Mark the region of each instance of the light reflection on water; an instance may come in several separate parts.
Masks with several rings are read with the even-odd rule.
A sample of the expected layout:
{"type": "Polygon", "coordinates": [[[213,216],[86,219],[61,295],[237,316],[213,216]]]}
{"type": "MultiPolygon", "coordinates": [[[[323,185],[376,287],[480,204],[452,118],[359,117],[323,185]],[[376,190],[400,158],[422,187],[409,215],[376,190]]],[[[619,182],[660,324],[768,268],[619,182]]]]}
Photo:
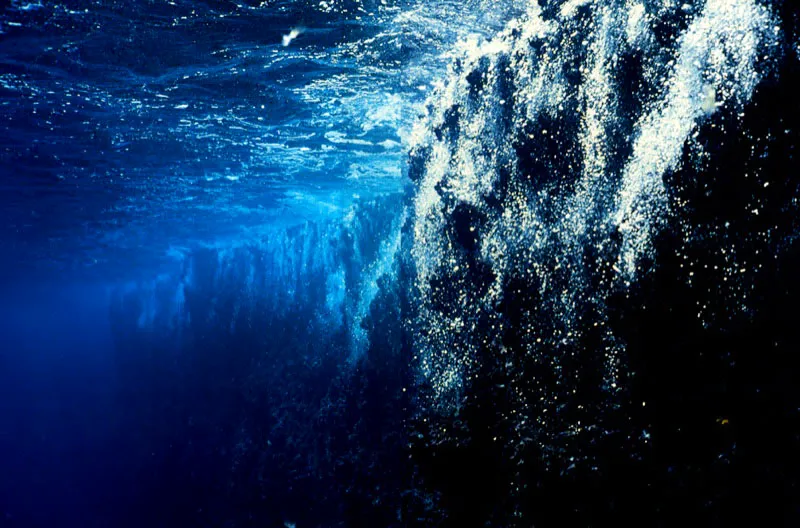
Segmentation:
{"type": "Polygon", "coordinates": [[[398,192],[403,186],[402,167],[406,134],[452,43],[473,32],[492,33],[514,12],[514,2],[503,8],[488,2],[254,2],[234,4],[227,2],[111,2],[87,1],[56,4],[14,2],[0,13],[0,109],[5,117],[0,127],[0,163],[4,192],[2,246],[16,255],[16,261],[38,265],[82,259],[86,265],[123,260],[126,253],[162,255],[168,246],[212,241],[219,237],[245,236],[261,225],[294,224],[342,213],[355,200],[398,192]],[[460,13],[459,24],[449,23],[454,12],[460,13]]]}

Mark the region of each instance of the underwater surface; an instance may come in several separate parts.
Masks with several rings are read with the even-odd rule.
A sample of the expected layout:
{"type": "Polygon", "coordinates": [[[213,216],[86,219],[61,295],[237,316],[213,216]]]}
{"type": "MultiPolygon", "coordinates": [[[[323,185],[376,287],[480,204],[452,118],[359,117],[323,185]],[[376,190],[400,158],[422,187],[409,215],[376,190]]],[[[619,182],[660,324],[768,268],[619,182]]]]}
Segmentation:
{"type": "Polygon", "coordinates": [[[800,122],[800,5],[792,0],[75,0],[57,1],[0,0],[0,527],[537,528],[573,526],[728,526],[753,518],[765,527],[800,524],[800,122]]]}

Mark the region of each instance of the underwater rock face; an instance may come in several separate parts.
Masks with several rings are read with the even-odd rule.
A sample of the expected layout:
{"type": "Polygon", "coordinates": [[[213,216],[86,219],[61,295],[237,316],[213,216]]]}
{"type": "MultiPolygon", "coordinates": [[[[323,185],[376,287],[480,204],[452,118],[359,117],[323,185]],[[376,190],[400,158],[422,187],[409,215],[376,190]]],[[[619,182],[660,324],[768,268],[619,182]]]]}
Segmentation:
{"type": "Polygon", "coordinates": [[[428,103],[426,117],[415,128],[408,170],[415,187],[407,243],[409,264],[416,272],[411,286],[413,363],[418,384],[415,448],[433,487],[450,484],[443,500],[453,526],[601,525],[624,520],[671,524],[685,515],[717,524],[763,500],[775,507],[766,515],[779,521],[790,511],[780,497],[783,485],[791,488],[797,506],[797,464],[770,454],[771,446],[797,447],[798,393],[789,378],[795,332],[785,321],[797,317],[792,269],[796,264],[798,107],[797,9],[786,3],[710,0],[703,2],[532,2],[527,14],[490,41],[470,41],[428,103]]]}

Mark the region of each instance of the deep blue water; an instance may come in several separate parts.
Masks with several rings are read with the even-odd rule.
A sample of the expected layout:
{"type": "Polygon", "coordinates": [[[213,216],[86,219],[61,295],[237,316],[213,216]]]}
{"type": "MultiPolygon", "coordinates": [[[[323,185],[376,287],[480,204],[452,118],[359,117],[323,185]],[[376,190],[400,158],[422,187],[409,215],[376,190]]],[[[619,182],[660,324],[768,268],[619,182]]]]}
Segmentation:
{"type": "Polygon", "coordinates": [[[104,293],[99,287],[80,284],[21,284],[16,288],[4,290],[2,313],[2,398],[3,430],[0,434],[3,457],[3,479],[2,486],[4,525],[58,525],[91,526],[111,523],[109,503],[122,495],[123,482],[112,476],[124,470],[125,464],[114,448],[121,420],[114,405],[116,376],[110,352],[113,348],[104,293]]]}
{"type": "Polygon", "coordinates": [[[25,1],[0,2],[0,527],[490,527],[728,525],[755,514],[768,526],[794,526],[800,518],[800,279],[800,163],[800,10],[790,0],[618,1],[505,0],[25,1]]]}

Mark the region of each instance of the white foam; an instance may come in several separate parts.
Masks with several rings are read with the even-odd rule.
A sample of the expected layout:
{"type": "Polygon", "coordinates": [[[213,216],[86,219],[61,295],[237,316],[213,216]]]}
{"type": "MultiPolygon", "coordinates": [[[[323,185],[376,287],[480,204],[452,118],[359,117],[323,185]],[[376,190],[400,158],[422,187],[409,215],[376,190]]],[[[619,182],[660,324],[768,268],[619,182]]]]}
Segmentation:
{"type": "Polygon", "coordinates": [[[301,27],[291,29],[289,33],[282,36],[282,46],[287,47],[298,37],[304,33],[305,29],[301,27]]]}
{"type": "MultiPolygon", "coordinates": [[[[499,337],[501,324],[488,330],[484,325],[494,317],[507,280],[514,277],[538,286],[552,316],[553,336],[520,336],[530,355],[542,354],[542,338],[554,340],[566,348],[586,330],[580,318],[588,305],[597,313],[598,325],[603,323],[605,302],[612,288],[636,280],[639,261],[651,251],[651,236],[670,212],[662,177],[679,165],[684,145],[699,125],[721,108],[746,103],[759,81],[758,58],[773,53],[775,23],[768,9],[753,0],[708,0],[702,9],[685,11],[692,19],[674,49],[655,49],[649,27],[653,17],[665,16],[681,8],[678,4],[652,6],[636,0],[621,3],[575,0],[564,4],[556,19],[545,20],[537,2],[531,3],[527,14],[491,40],[475,37],[464,41],[459,50],[460,67],[451,67],[446,82],[435,82],[427,105],[433,110],[413,128],[409,141],[413,151],[426,152],[414,199],[412,223],[414,242],[411,252],[416,271],[415,290],[419,303],[418,324],[425,330],[416,342],[419,372],[432,388],[432,399],[452,411],[475,360],[499,337]],[[485,216],[473,257],[492,270],[493,282],[475,299],[463,252],[451,236],[455,204],[467,205],[485,216]],[[641,100],[644,107],[631,125],[618,106],[620,56],[634,49],[643,54],[643,73],[659,72],[646,80],[661,97],[641,100]],[[557,141],[565,151],[554,156],[573,156],[566,148],[578,148],[578,167],[567,167],[565,174],[545,172],[560,169],[562,160],[538,160],[545,174],[519,174],[512,140],[525,131],[531,141],[557,141]],[[614,281],[593,286],[601,269],[589,268],[584,257],[588,243],[612,252],[608,264],[614,281]],[[566,138],[566,129],[542,130],[533,125],[546,118],[579,120],[577,138],[566,138]],[[633,152],[620,169],[610,163],[622,125],[633,152]],[[500,213],[486,204],[504,169],[512,174],[505,181],[500,213]],[[445,133],[449,111],[458,107],[457,135],[445,133]],[[578,69],[579,86],[563,72],[574,68],[574,48],[582,56],[578,69]],[[478,69],[481,79],[477,96],[466,76],[478,69]],[[439,302],[441,281],[450,281],[444,310],[439,302]],[[608,236],[617,228],[622,234],[622,248],[614,247],[608,236]],[[502,85],[513,87],[511,100],[496,90],[502,85]],[[469,322],[481,313],[483,327],[475,331],[469,322]]],[[[611,395],[620,390],[618,359],[624,346],[608,329],[604,329],[604,389],[611,395]]]]}
{"type": "Polygon", "coordinates": [[[767,9],[751,0],[708,0],[702,14],[694,20],[681,39],[675,67],[667,83],[668,91],[664,100],[655,105],[639,122],[633,154],[625,169],[614,220],[624,235],[624,246],[619,263],[628,278],[634,274],[638,260],[649,250],[652,222],[666,212],[666,196],[662,176],[677,166],[685,143],[702,118],[726,104],[741,103],[749,99],[759,80],[756,65],[761,47],[772,44],[769,31],[775,24],[767,9]],[[713,91],[715,99],[709,105],[709,94],[713,91]]]}

